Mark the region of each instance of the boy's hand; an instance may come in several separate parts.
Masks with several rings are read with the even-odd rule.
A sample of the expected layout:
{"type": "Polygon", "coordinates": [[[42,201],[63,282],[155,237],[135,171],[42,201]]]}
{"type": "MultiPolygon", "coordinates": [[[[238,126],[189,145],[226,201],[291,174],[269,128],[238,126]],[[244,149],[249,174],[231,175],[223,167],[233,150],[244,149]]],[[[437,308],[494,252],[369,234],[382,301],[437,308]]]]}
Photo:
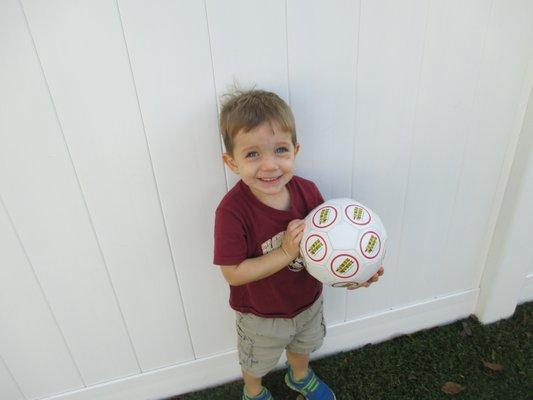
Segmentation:
{"type": "Polygon", "coordinates": [[[382,276],[384,272],[384,268],[381,266],[377,272],[366,282],[362,284],[358,285],[354,285],[346,288],[349,290],[354,290],[361,287],[367,287],[371,284],[378,281],[380,276],[382,276]]]}
{"type": "Polygon", "coordinates": [[[305,228],[305,220],[301,219],[296,219],[289,222],[281,245],[283,250],[291,257],[291,261],[296,258],[299,254],[300,250],[299,249],[300,242],[303,236],[303,232],[305,228]]]}

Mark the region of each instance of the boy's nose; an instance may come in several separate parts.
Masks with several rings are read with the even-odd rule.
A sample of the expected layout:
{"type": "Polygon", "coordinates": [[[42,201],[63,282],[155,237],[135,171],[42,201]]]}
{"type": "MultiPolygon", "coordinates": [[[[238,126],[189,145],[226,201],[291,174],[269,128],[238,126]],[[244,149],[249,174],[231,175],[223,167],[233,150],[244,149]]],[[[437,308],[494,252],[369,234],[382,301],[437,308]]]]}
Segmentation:
{"type": "Polygon", "coordinates": [[[267,156],[263,158],[262,167],[262,169],[267,170],[273,169],[277,169],[277,165],[273,156],[267,156]]]}

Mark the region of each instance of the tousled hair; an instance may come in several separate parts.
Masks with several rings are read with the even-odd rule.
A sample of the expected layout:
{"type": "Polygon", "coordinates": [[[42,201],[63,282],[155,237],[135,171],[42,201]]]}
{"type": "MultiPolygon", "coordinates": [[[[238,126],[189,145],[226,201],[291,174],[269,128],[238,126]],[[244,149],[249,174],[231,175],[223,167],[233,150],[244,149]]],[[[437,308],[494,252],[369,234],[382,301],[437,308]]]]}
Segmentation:
{"type": "Polygon", "coordinates": [[[234,144],[234,137],[240,132],[248,132],[264,122],[277,123],[282,131],[290,133],[292,142],[295,147],[297,143],[295,123],[293,114],[290,108],[284,100],[274,93],[257,89],[245,90],[236,89],[222,96],[219,127],[227,153],[233,156],[234,144]]]}

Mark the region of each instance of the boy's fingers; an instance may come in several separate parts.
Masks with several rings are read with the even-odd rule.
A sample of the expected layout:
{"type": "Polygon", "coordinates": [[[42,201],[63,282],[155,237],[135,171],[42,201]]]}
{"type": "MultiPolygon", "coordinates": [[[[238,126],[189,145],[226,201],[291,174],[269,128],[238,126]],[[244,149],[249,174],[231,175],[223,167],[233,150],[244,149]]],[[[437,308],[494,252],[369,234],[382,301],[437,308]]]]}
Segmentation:
{"type": "Polygon", "coordinates": [[[304,223],[306,222],[300,219],[293,219],[287,226],[287,230],[289,231],[297,228],[303,224],[299,221],[303,221],[304,223]]]}
{"type": "Polygon", "coordinates": [[[301,224],[293,224],[289,229],[289,230],[294,231],[302,229],[304,226],[301,224]]]}
{"type": "Polygon", "coordinates": [[[292,227],[287,230],[293,235],[303,232],[305,230],[305,226],[303,225],[296,225],[292,227]]]}

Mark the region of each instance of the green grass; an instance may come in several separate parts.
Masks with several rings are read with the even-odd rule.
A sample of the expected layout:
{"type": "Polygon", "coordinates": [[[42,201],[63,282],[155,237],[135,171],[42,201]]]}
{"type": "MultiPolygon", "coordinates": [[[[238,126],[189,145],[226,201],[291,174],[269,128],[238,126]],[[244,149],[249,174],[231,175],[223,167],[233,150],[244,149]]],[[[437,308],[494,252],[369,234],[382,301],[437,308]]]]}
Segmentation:
{"type": "MultiPolygon", "coordinates": [[[[333,388],[338,400],[358,399],[363,400],[377,399],[412,400],[440,399],[483,400],[487,399],[510,400],[533,400],[533,301],[518,307],[513,317],[485,326],[470,318],[447,325],[403,336],[375,345],[368,345],[362,348],[313,361],[311,365],[317,374],[333,388]],[[465,388],[457,394],[445,394],[442,389],[447,382],[455,382],[465,388]],[[498,365],[504,368],[498,372],[498,365]],[[484,361],[492,365],[484,365],[484,361]]],[[[242,379],[222,386],[173,398],[173,400],[236,400],[242,397],[242,379]]],[[[286,387],[283,381],[283,370],[268,374],[262,383],[268,387],[276,400],[296,399],[296,394],[286,387]]]]}

